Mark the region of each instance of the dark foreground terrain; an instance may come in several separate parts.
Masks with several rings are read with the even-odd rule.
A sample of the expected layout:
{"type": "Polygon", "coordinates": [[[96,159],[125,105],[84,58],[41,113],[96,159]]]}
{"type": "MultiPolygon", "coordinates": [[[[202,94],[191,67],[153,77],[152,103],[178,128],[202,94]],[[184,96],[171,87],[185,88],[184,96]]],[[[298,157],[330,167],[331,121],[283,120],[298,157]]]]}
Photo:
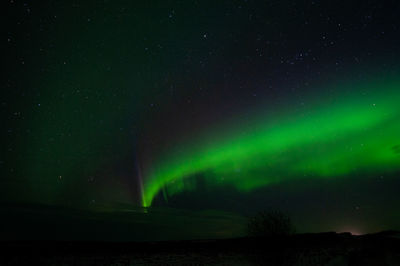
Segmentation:
{"type": "Polygon", "coordinates": [[[305,234],[276,238],[242,238],[223,240],[175,241],[122,243],[108,242],[51,242],[47,241],[41,242],[1,242],[2,253],[0,263],[4,265],[137,265],[332,265],[400,265],[400,242],[399,233],[390,231],[371,235],[355,236],[346,233],[340,234],[333,233],[305,234]]]}

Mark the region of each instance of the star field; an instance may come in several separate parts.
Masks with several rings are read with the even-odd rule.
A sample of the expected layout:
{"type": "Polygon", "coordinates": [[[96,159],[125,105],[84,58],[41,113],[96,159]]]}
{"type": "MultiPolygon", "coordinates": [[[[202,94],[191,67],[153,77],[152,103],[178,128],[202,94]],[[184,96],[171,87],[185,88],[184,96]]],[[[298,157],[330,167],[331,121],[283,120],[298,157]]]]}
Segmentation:
{"type": "Polygon", "coordinates": [[[353,230],[367,232],[400,228],[400,218],[397,214],[400,161],[399,95],[400,45],[398,16],[400,4],[395,1],[273,1],[240,0],[228,1],[25,1],[13,0],[5,2],[2,37],[4,74],[1,79],[0,109],[2,118],[0,170],[2,191],[0,201],[6,204],[20,202],[92,209],[120,203],[138,207],[183,209],[229,211],[241,217],[269,208],[290,212],[300,231],[353,230]]]}

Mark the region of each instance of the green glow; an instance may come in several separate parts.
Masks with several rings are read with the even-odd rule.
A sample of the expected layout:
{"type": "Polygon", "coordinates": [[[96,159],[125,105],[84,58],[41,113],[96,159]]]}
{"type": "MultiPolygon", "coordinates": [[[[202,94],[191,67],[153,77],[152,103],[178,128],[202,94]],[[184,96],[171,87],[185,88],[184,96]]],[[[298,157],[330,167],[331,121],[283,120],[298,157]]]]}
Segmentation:
{"type": "Polygon", "coordinates": [[[342,91],[341,95],[317,102],[297,112],[281,114],[273,118],[264,114],[257,117],[254,121],[247,123],[238,122],[241,126],[227,127],[226,133],[212,131],[208,137],[196,139],[164,157],[157,159],[146,173],[142,198],[142,206],[150,206],[155,195],[164,187],[169,196],[195,187],[188,177],[200,174],[208,185],[231,184],[241,191],[246,191],[272,183],[293,178],[313,177],[318,178],[337,176],[363,171],[396,170],[400,168],[400,155],[395,147],[400,144],[400,82],[392,81],[388,82],[377,82],[344,88],[336,88],[336,91],[342,91]]]}

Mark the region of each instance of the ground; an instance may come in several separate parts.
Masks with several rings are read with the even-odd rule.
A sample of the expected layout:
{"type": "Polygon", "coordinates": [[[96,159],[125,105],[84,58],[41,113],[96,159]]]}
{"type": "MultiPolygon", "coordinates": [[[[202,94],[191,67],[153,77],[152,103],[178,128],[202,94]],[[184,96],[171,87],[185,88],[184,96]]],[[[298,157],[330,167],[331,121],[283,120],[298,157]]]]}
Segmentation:
{"type": "Polygon", "coordinates": [[[47,242],[1,242],[2,250],[6,251],[1,256],[1,265],[23,265],[37,263],[44,265],[325,265],[329,266],[354,265],[374,265],[391,266],[400,265],[400,240],[398,232],[384,232],[377,234],[358,236],[354,236],[348,233],[339,234],[333,233],[303,234],[286,237],[270,238],[266,237],[260,238],[247,238],[208,240],[147,242],[47,242]]]}

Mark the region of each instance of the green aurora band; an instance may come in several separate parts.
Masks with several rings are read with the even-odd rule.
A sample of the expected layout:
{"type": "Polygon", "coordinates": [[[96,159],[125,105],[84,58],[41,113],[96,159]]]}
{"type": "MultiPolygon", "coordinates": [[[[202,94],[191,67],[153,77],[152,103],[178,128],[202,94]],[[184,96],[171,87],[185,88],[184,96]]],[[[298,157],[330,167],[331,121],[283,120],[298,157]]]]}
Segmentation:
{"type": "Polygon", "coordinates": [[[188,142],[178,146],[166,156],[161,156],[152,163],[151,169],[145,169],[142,198],[142,206],[147,207],[151,205],[155,196],[162,191],[165,197],[196,188],[196,181],[193,177],[201,177],[207,186],[231,185],[240,191],[246,192],[276,182],[298,178],[320,178],[344,176],[357,173],[376,173],[384,171],[397,171],[400,167],[400,83],[397,79],[383,80],[372,82],[335,85],[340,87],[330,91],[340,91],[338,95],[326,97],[310,97],[309,102],[314,102],[301,109],[292,108],[293,113],[282,107],[273,116],[264,111],[252,121],[236,121],[236,125],[208,131],[208,135],[195,138],[188,142]]]}

